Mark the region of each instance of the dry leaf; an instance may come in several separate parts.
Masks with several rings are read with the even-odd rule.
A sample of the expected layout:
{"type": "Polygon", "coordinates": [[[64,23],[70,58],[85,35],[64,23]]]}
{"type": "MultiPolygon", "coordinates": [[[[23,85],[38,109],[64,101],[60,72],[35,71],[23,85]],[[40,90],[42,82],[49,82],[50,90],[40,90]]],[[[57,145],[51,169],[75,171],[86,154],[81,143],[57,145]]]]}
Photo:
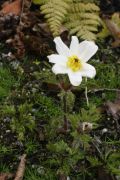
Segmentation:
{"type": "Polygon", "coordinates": [[[24,175],[25,168],[26,158],[26,154],[23,154],[21,158],[21,160],[17,170],[16,175],[14,180],[22,180],[24,175]]]}
{"type": "Polygon", "coordinates": [[[114,23],[110,17],[103,15],[103,19],[107,27],[111,34],[114,38],[116,40],[112,43],[112,47],[116,48],[114,47],[120,47],[120,29],[116,23],[114,23]]]}
{"type": "Polygon", "coordinates": [[[67,180],[67,176],[63,174],[60,174],[59,176],[59,180],[67,180]]]}
{"type": "Polygon", "coordinates": [[[21,0],[16,0],[11,3],[7,3],[3,4],[3,7],[1,11],[0,12],[6,15],[6,14],[10,14],[11,13],[15,15],[18,15],[19,16],[21,12],[21,0]]]}
{"type": "Polygon", "coordinates": [[[88,122],[84,122],[80,123],[77,129],[78,133],[82,133],[80,132],[84,133],[82,132],[88,132],[88,133],[92,130],[93,126],[93,124],[88,122]]]}
{"type": "Polygon", "coordinates": [[[114,102],[107,101],[107,103],[105,103],[105,107],[108,115],[110,115],[116,120],[117,119],[118,120],[120,116],[120,100],[117,100],[114,102]]]}
{"type": "Polygon", "coordinates": [[[0,176],[0,180],[8,180],[14,177],[14,174],[8,173],[1,173],[0,176]]]}
{"type": "Polygon", "coordinates": [[[106,171],[105,170],[103,167],[99,167],[98,170],[98,175],[97,180],[115,180],[117,179],[106,171]]]}

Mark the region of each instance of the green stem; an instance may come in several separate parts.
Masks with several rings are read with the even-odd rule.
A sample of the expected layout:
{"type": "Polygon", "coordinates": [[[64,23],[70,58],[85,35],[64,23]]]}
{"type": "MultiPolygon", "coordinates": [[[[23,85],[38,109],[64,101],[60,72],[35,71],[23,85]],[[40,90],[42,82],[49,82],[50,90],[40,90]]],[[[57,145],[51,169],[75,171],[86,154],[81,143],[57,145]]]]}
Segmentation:
{"type": "Polygon", "coordinates": [[[89,106],[89,102],[88,95],[87,82],[87,76],[85,80],[86,81],[85,94],[86,101],[88,108],[89,106]]]}
{"type": "Polygon", "coordinates": [[[68,128],[68,124],[67,115],[66,116],[67,112],[67,103],[66,99],[67,97],[67,93],[65,91],[65,94],[63,98],[63,104],[64,118],[64,128],[67,132],[68,128]]]}

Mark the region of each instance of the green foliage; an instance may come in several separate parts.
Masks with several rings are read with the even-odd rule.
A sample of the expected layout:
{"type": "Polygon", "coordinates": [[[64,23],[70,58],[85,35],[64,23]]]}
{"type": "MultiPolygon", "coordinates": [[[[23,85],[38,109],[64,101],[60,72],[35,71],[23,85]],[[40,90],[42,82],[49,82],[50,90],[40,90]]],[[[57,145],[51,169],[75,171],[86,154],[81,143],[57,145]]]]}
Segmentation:
{"type": "Polygon", "coordinates": [[[61,108],[60,110],[59,106],[56,106],[56,102],[51,99],[53,98],[48,97],[43,93],[41,94],[37,94],[34,98],[35,103],[37,107],[38,107],[36,112],[35,113],[36,117],[40,118],[44,120],[48,120],[52,118],[53,116],[54,118],[60,115],[61,113],[61,108]]]}
{"type": "Polygon", "coordinates": [[[103,88],[104,87],[110,88],[114,87],[115,88],[119,87],[119,80],[117,76],[117,70],[115,66],[111,63],[112,64],[98,64],[97,67],[97,73],[96,80],[96,84],[100,84],[98,85],[103,88]]]}
{"type": "Polygon", "coordinates": [[[96,107],[95,105],[90,105],[89,110],[84,110],[86,109],[81,108],[81,119],[80,117],[81,121],[86,122],[98,122],[100,119],[100,113],[96,107]]]}
{"type": "MultiPolygon", "coordinates": [[[[70,130],[70,134],[68,134],[67,138],[63,139],[64,136],[57,134],[57,129],[62,126],[62,122],[60,125],[59,122],[57,120],[53,118],[50,122],[47,128],[46,129],[48,141],[47,147],[50,154],[51,154],[50,157],[53,157],[46,160],[46,164],[52,168],[55,167],[58,174],[64,174],[69,175],[72,170],[72,166],[73,167],[77,165],[77,163],[81,163],[85,158],[87,152],[90,147],[91,141],[92,141],[92,137],[89,134],[85,133],[82,134],[77,131],[77,129],[79,125],[79,123],[84,121],[91,122],[98,122],[100,118],[100,115],[95,106],[93,106],[88,110],[84,110],[82,109],[80,113],[76,115],[77,114],[69,115],[68,118],[69,119],[72,129],[70,130]],[[64,162],[63,160],[64,158],[64,162]]],[[[61,97],[64,97],[65,93],[64,95],[65,92],[62,92],[61,97]]],[[[97,160],[96,159],[96,164],[98,165],[100,165],[100,163],[97,164],[97,160]]],[[[94,165],[95,165],[95,160],[93,160],[94,165]]],[[[62,119],[62,116],[61,118],[59,121],[63,120],[62,119]]],[[[82,173],[83,173],[81,169],[80,171],[82,173]]],[[[88,157],[89,159],[89,154],[88,157]]],[[[83,172],[86,173],[88,172],[83,172]]]]}
{"type": "Polygon", "coordinates": [[[92,139],[89,134],[83,133],[84,134],[80,133],[79,134],[76,130],[71,133],[71,134],[74,139],[73,140],[73,147],[78,153],[79,148],[82,149],[82,153],[85,154],[85,151],[90,147],[90,143],[92,140],[92,139]]]}
{"type": "Polygon", "coordinates": [[[40,1],[42,0],[33,0],[33,3],[36,4],[40,4],[40,5],[45,3],[47,1],[45,0],[40,1]]]}
{"type": "Polygon", "coordinates": [[[27,169],[26,167],[25,176],[24,180],[44,180],[42,179],[47,180],[56,180],[55,176],[55,172],[53,173],[54,172],[49,169],[44,169],[44,167],[40,167],[38,166],[34,168],[28,167],[27,169]]]}
{"type": "Polygon", "coordinates": [[[87,159],[90,163],[92,167],[96,167],[101,165],[102,164],[98,158],[96,157],[88,156],[87,159]]]}
{"type": "MultiPolygon", "coordinates": [[[[90,79],[88,80],[90,81],[85,82],[85,78],[83,81],[81,85],[81,88],[85,88],[87,84],[88,90],[96,89],[98,89],[109,88],[107,89],[118,88],[120,85],[119,77],[119,73],[118,69],[120,68],[120,66],[119,64],[118,63],[116,67],[113,63],[111,63],[107,64],[99,62],[99,63],[94,62],[93,64],[96,68],[97,73],[95,77],[96,78],[90,79]]],[[[106,56],[106,61],[109,60],[106,56]]]]}
{"type": "Polygon", "coordinates": [[[0,172],[7,173],[9,173],[9,169],[7,165],[0,162],[0,172]]]}
{"type": "Polygon", "coordinates": [[[48,148],[52,153],[52,159],[47,160],[47,162],[46,163],[52,167],[54,167],[54,165],[57,169],[57,173],[60,174],[64,174],[69,175],[70,171],[71,171],[71,167],[72,167],[80,160],[84,159],[84,152],[83,152],[79,150],[79,145],[76,149],[76,146],[75,148],[70,145],[62,140],[59,141],[53,144],[51,143],[49,143],[47,147],[48,147],[48,148]]]}
{"type": "Polygon", "coordinates": [[[63,110],[64,106],[63,108],[64,100],[65,97],[66,99],[66,106],[68,114],[70,112],[72,112],[74,106],[75,100],[75,95],[70,91],[64,92],[66,91],[62,91],[57,95],[59,96],[61,101],[61,106],[63,110]]]}
{"type": "Polygon", "coordinates": [[[5,117],[9,117],[11,119],[10,124],[11,128],[13,132],[17,133],[19,141],[20,140],[24,140],[24,137],[27,130],[31,131],[32,132],[35,126],[35,122],[34,118],[31,113],[32,109],[32,105],[30,104],[25,103],[23,104],[18,105],[20,106],[10,105],[4,105],[1,110],[2,115],[3,119],[5,117]]]}
{"type": "Polygon", "coordinates": [[[37,71],[34,72],[33,75],[35,78],[41,80],[43,82],[49,83],[53,83],[54,81],[54,84],[57,84],[58,82],[56,77],[50,69],[51,67],[50,65],[48,70],[48,67],[43,69],[43,70],[39,72],[37,71]]]}
{"type": "Polygon", "coordinates": [[[10,69],[5,68],[1,67],[0,68],[0,99],[4,98],[5,97],[9,96],[11,89],[13,86],[14,84],[15,86],[16,81],[12,74],[11,75],[10,69]]]}
{"type": "Polygon", "coordinates": [[[13,150],[3,144],[0,144],[0,156],[3,156],[11,153],[12,151],[13,150]]]}
{"type": "Polygon", "coordinates": [[[98,31],[98,27],[101,23],[101,21],[99,15],[99,7],[93,3],[87,3],[75,0],[52,0],[50,1],[46,0],[39,1],[41,0],[34,0],[33,2],[41,5],[40,10],[41,8],[41,11],[44,15],[47,20],[48,26],[49,24],[50,29],[54,36],[56,36],[60,35],[60,31],[62,24],[69,29],[70,33],[71,34],[75,34],[82,39],[95,40],[96,38],[96,32],[98,31]]]}
{"type": "Polygon", "coordinates": [[[112,174],[119,175],[120,177],[120,166],[119,168],[120,160],[120,152],[115,152],[111,153],[109,157],[108,156],[106,163],[108,164],[106,165],[108,169],[112,174]]]}
{"type": "MultiPolygon", "coordinates": [[[[47,22],[54,36],[55,36],[59,35],[60,31],[60,28],[63,21],[64,20],[67,13],[67,11],[69,7],[69,2],[72,0],[50,0],[52,1],[47,0],[45,1],[43,0],[42,4],[43,2],[43,4],[40,9],[41,9],[41,11],[45,16],[45,17],[47,20],[47,22]]],[[[40,2],[38,1],[37,1],[38,3],[40,2]]]]}
{"type": "Polygon", "coordinates": [[[26,142],[25,143],[25,153],[26,151],[27,155],[29,154],[33,154],[35,151],[36,153],[36,151],[38,147],[38,144],[34,141],[36,140],[30,140],[26,142]]]}
{"type": "Polygon", "coordinates": [[[71,149],[69,147],[67,143],[66,143],[62,140],[54,144],[49,144],[47,145],[48,149],[54,152],[58,153],[62,153],[63,154],[65,152],[71,153],[71,149]]]}
{"type": "Polygon", "coordinates": [[[31,179],[32,180],[41,180],[41,178],[38,172],[36,172],[38,171],[31,168],[28,169],[28,167],[25,173],[25,178],[23,179],[27,180],[31,179]]]}
{"type": "Polygon", "coordinates": [[[70,30],[70,34],[75,34],[82,39],[93,40],[97,39],[96,38],[96,34],[98,30],[98,26],[100,25],[100,19],[98,14],[99,12],[99,7],[93,3],[86,3],[88,4],[82,3],[73,3],[71,6],[70,10],[69,8],[68,18],[66,22],[66,27],[70,30]]]}
{"type": "Polygon", "coordinates": [[[96,106],[91,104],[89,108],[90,109],[85,110],[87,109],[81,108],[79,113],[70,114],[69,117],[70,121],[72,125],[72,127],[77,128],[81,122],[86,122],[93,123],[93,124],[96,128],[96,124],[99,123],[100,119],[101,116],[99,111],[98,110],[96,106]]]}

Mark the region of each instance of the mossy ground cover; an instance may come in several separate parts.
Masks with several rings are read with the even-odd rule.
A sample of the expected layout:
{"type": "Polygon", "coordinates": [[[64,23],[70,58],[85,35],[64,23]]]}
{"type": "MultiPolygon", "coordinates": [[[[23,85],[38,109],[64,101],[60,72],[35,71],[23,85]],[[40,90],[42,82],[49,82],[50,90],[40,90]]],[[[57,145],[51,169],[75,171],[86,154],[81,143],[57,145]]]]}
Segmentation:
{"type": "Polygon", "coordinates": [[[15,172],[21,155],[26,152],[27,156],[27,162],[24,180],[52,180],[57,179],[59,174],[64,174],[72,179],[98,179],[100,168],[105,170],[103,172],[105,178],[105,173],[110,174],[112,177],[120,174],[119,166],[118,165],[120,161],[119,142],[119,133],[116,129],[115,123],[113,117],[109,117],[104,106],[107,101],[114,101],[118,95],[117,91],[120,87],[120,67],[119,48],[113,49],[107,44],[104,42],[98,42],[99,47],[100,47],[98,52],[90,62],[97,68],[97,74],[95,78],[87,81],[83,80],[82,84],[77,88],[72,90],[73,94],[68,93],[68,114],[70,125],[70,131],[66,134],[60,132],[61,128],[63,125],[63,95],[57,85],[59,81],[51,71],[51,67],[48,63],[47,58],[41,59],[41,57],[34,57],[34,55],[27,55],[23,60],[11,60],[2,56],[4,49],[1,45],[0,72],[0,97],[1,101],[0,106],[0,158],[0,172],[15,172]],[[93,129],[89,132],[80,132],[79,125],[82,122],[94,123],[93,129]],[[89,106],[86,103],[85,91],[86,85],[88,90],[89,106]],[[103,129],[107,129],[108,130],[104,133],[103,129]]]}

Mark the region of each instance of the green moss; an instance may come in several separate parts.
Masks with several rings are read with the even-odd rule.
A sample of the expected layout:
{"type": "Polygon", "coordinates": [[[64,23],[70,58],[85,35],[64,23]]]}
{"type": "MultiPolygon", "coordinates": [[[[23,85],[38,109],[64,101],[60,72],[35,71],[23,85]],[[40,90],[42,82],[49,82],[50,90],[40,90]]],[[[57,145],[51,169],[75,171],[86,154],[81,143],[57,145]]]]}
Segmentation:
{"type": "Polygon", "coordinates": [[[9,123],[11,130],[12,128],[12,132],[16,133],[19,140],[24,140],[25,136],[26,133],[28,132],[32,132],[35,127],[35,121],[33,115],[31,114],[32,112],[32,104],[28,104],[26,101],[24,104],[21,104],[17,106],[13,105],[6,105],[6,104],[2,106],[1,107],[1,121],[3,121],[5,117],[11,118],[10,119],[10,125],[9,123]]]}
{"type": "Polygon", "coordinates": [[[116,65],[112,63],[110,64],[99,63],[101,62],[97,63],[93,63],[93,64],[96,69],[96,74],[95,78],[91,79],[88,79],[87,84],[84,80],[83,83],[82,82],[81,87],[85,87],[86,83],[88,88],[89,89],[108,88],[106,89],[111,88],[111,89],[120,87],[119,74],[118,76],[119,71],[118,70],[120,67],[120,65],[116,65]]]}
{"type": "Polygon", "coordinates": [[[60,115],[62,111],[60,108],[59,104],[56,102],[58,101],[56,101],[50,97],[48,97],[44,94],[38,94],[34,97],[35,103],[36,108],[37,106],[37,112],[35,112],[35,116],[36,114],[37,118],[40,118],[46,120],[51,119],[53,116],[54,118],[60,115]]]}
{"type": "Polygon", "coordinates": [[[8,96],[9,96],[10,93],[13,86],[15,86],[16,81],[14,77],[11,73],[9,68],[6,68],[0,67],[0,99],[4,98],[8,96]]]}
{"type": "Polygon", "coordinates": [[[5,164],[0,163],[0,172],[7,173],[11,172],[10,171],[9,167],[5,164]]]}
{"type": "Polygon", "coordinates": [[[32,169],[31,167],[29,167],[27,168],[25,172],[25,175],[24,180],[56,180],[55,174],[49,169],[44,169],[44,167],[40,166],[38,166],[32,169]]]}
{"type": "Polygon", "coordinates": [[[25,153],[26,151],[27,155],[31,155],[37,151],[38,151],[39,146],[38,142],[34,141],[36,140],[34,139],[35,140],[29,139],[25,142],[24,141],[25,147],[25,153]]]}
{"type": "Polygon", "coordinates": [[[11,148],[8,146],[3,145],[5,144],[0,144],[0,157],[1,157],[11,154],[13,152],[11,148]]]}

